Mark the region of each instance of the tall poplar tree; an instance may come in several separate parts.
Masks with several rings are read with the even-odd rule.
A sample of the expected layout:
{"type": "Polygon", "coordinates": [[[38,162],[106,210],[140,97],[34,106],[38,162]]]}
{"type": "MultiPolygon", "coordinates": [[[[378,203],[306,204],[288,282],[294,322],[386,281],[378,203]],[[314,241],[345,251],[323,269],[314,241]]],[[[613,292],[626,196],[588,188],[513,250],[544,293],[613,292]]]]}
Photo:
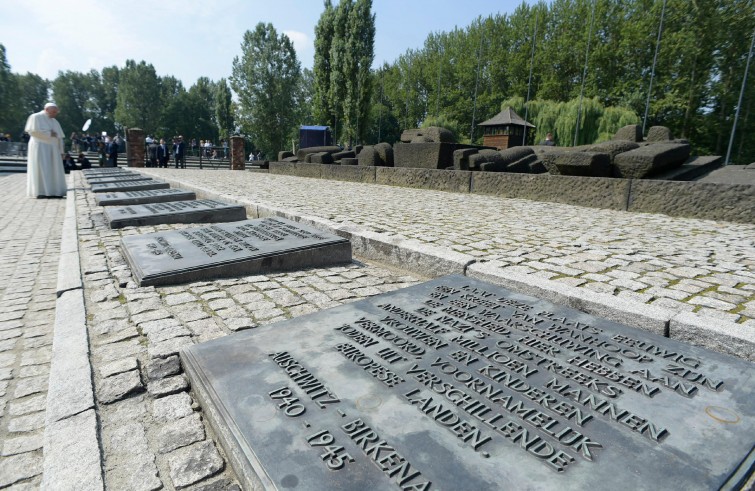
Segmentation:
{"type": "Polygon", "coordinates": [[[340,141],[342,132],[339,128],[344,126],[344,106],[347,93],[347,86],[348,80],[351,75],[348,71],[348,37],[349,33],[348,26],[349,14],[353,5],[351,0],[341,0],[334,13],[334,31],[330,54],[331,68],[329,94],[329,101],[334,118],[334,137],[340,141]]]}
{"type": "Polygon", "coordinates": [[[234,58],[231,80],[231,85],[239,99],[239,110],[237,117],[245,133],[251,136],[254,146],[261,149],[267,157],[271,157],[281,150],[289,147],[289,138],[293,133],[297,121],[296,100],[300,79],[300,67],[292,42],[285,34],[278,34],[272,24],[259,23],[254,30],[245,32],[242,43],[242,55],[234,58]]]}
{"type": "Polygon", "coordinates": [[[315,50],[313,70],[313,84],[314,88],[313,111],[316,121],[333,126],[334,122],[334,116],[329,99],[331,72],[331,57],[330,53],[334,34],[335,11],[330,0],[324,0],[324,10],[315,28],[315,50]]]}
{"type": "Polygon", "coordinates": [[[346,95],[344,103],[344,140],[361,142],[367,131],[372,85],[371,68],[374,56],[375,15],[371,14],[372,0],[357,0],[349,14],[348,20],[347,53],[345,66],[346,70],[346,95]]]}
{"type": "Polygon", "coordinates": [[[228,139],[234,131],[234,125],[232,103],[232,95],[225,78],[221,78],[215,88],[215,118],[217,123],[219,135],[221,139],[228,139]]]}

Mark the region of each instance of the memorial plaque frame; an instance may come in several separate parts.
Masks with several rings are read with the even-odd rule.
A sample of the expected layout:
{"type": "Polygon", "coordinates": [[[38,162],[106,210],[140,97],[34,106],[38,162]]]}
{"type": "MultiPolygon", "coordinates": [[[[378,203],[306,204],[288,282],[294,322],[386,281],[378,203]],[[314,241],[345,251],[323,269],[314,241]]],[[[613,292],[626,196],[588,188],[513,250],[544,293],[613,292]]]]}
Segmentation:
{"type": "Polygon", "coordinates": [[[105,184],[119,182],[147,181],[154,181],[154,179],[140,174],[119,174],[112,176],[99,177],[95,178],[90,178],[86,180],[90,185],[101,184],[105,184]]]}
{"type": "Polygon", "coordinates": [[[128,236],[121,238],[122,249],[135,279],[140,286],[155,286],[234,276],[260,274],[351,263],[351,243],[345,238],[285,219],[277,217],[267,218],[215,224],[209,226],[128,236]]]}
{"type": "Polygon", "coordinates": [[[153,180],[153,182],[145,181],[132,181],[120,183],[96,184],[91,186],[91,191],[94,193],[111,192],[132,191],[143,190],[166,189],[170,188],[170,184],[162,181],[153,180]]]}
{"type": "Polygon", "coordinates": [[[180,355],[195,395],[245,489],[277,489],[300,486],[307,489],[446,489],[644,489],[739,489],[753,472],[755,424],[755,393],[751,363],[592,316],[463,276],[449,276],[397,291],[184,348],[180,355]]]}
{"type": "Polygon", "coordinates": [[[192,200],[196,199],[196,195],[194,192],[176,188],[167,188],[165,189],[138,191],[129,191],[110,193],[98,193],[95,198],[97,206],[119,206],[179,201],[192,200]]]}
{"type": "Polygon", "coordinates": [[[214,200],[189,200],[121,206],[112,206],[105,208],[104,214],[110,228],[115,229],[130,226],[139,226],[186,223],[209,223],[241,221],[246,219],[246,210],[243,206],[214,200]]]}

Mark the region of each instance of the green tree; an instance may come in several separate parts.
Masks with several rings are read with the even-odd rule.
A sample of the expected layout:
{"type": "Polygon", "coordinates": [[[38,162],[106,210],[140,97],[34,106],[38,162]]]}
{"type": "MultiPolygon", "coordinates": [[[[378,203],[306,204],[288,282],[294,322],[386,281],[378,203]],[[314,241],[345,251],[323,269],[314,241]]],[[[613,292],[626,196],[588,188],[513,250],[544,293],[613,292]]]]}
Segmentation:
{"type": "Polygon", "coordinates": [[[334,20],[333,39],[331,45],[330,56],[331,70],[330,74],[329,103],[333,116],[334,139],[341,140],[341,134],[338,127],[344,128],[344,103],[346,98],[348,79],[352,74],[348,72],[348,26],[349,14],[353,6],[352,0],[341,0],[334,12],[334,20]]]}
{"type": "Polygon", "coordinates": [[[134,60],[127,60],[124,68],[120,70],[117,101],[115,112],[116,123],[123,127],[140,128],[149,134],[156,131],[160,122],[161,109],[155,102],[161,100],[161,84],[153,66],[142,61],[137,64],[134,60]]]}
{"type": "Polygon", "coordinates": [[[280,150],[288,147],[288,140],[296,126],[296,94],[300,79],[300,66],[290,39],[284,34],[279,35],[272,24],[259,23],[253,31],[246,31],[241,44],[242,54],[234,58],[231,80],[231,86],[238,96],[239,106],[237,117],[245,133],[251,137],[255,147],[260,148],[264,154],[270,157],[280,150]]]}
{"type": "Polygon", "coordinates": [[[94,71],[86,74],[78,72],[68,71],[59,73],[52,83],[53,98],[61,111],[57,117],[67,136],[74,132],[79,132],[86,120],[90,118],[93,107],[93,96],[97,82],[97,72],[94,71]]]}
{"type": "MultiPolygon", "coordinates": [[[[17,91],[16,79],[11,71],[11,68],[7,60],[5,47],[0,43],[0,131],[17,133],[19,124],[19,117],[15,102],[17,91]]],[[[25,120],[20,125],[23,127],[25,120]]]]}
{"type": "Polygon", "coordinates": [[[312,103],[313,111],[316,122],[323,123],[331,126],[335,124],[333,111],[329,100],[331,73],[331,47],[333,42],[335,14],[331,1],[324,0],[324,10],[315,28],[315,51],[313,69],[313,96],[312,103]]]}
{"type": "Polygon", "coordinates": [[[345,64],[346,74],[346,89],[344,105],[344,140],[361,142],[366,133],[372,87],[371,67],[374,57],[375,15],[371,13],[372,0],[357,0],[348,15],[347,47],[345,64]]]}
{"type": "Polygon", "coordinates": [[[95,131],[104,131],[111,133],[118,131],[121,129],[116,123],[115,118],[115,111],[117,104],[117,99],[120,71],[117,66],[104,67],[99,74],[94,74],[92,78],[97,80],[93,88],[91,112],[92,120],[91,128],[95,131]]]}
{"type": "Polygon", "coordinates": [[[221,77],[221,80],[217,83],[215,91],[215,119],[217,122],[218,132],[221,139],[227,139],[233,134],[234,128],[232,97],[231,91],[225,79],[221,77]]]}
{"type": "Polygon", "coordinates": [[[36,74],[28,73],[24,75],[16,75],[17,96],[16,103],[18,114],[22,119],[24,115],[29,115],[42,109],[44,105],[49,99],[50,82],[36,74]]]}

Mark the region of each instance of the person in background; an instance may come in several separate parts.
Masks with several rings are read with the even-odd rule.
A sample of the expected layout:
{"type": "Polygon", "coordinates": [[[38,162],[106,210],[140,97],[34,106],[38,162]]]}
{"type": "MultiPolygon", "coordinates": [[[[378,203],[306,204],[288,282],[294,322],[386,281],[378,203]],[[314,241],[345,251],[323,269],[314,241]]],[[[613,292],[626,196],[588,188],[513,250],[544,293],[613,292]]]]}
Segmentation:
{"type": "Polygon", "coordinates": [[[155,139],[151,139],[147,146],[147,162],[146,166],[154,168],[158,166],[158,144],[155,139]]]}
{"type": "Polygon", "coordinates": [[[79,170],[77,166],[75,161],[68,151],[66,152],[63,158],[63,165],[65,174],[69,174],[73,170],[79,170]]]}
{"type": "Polygon", "coordinates": [[[59,112],[57,105],[50,102],[45,105],[43,110],[29,116],[26,123],[25,130],[30,136],[27,167],[27,196],[35,198],[54,197],[65,197],[67,193],[67,187],[62,159],[64,148],[64,134],[59,122],[55,119],[59,112]]]}
{"type": "Polygon", "coordinates": [[[107,152],[108,162],[107,167],[117,167],[118,153],[119,149],[118,138],[116,135],[107,145],[106,152],[107,152]]]}
{"type": "Polygon", "coordinates": [[[175,168],[185,168],[185,144],[182,136],[178,136],[178,137],[175,141],[173,150],[175,161],[175,168]]]}
{"type": "Polygon", "coordinates": [[[168,147],[164,139],[160,139],[160,143],[157,150],[158,162],[158,166],[161,168],[167,168],[170,157],[170,152],[168,147]]]}
{"type": "Polygon", "coordinates": [[[541,141],[541,145],[548,146],[554,146],[556,145],[554,141],[553,140],[553,135],[551,132],[547,132],[545,140],[541,141]]]}
{"type": "Polygon", "coordinates": [[[77,161],[81,169],[89,169],[92,167],[90,162],[84,153],[79,153],[77,161]]]}

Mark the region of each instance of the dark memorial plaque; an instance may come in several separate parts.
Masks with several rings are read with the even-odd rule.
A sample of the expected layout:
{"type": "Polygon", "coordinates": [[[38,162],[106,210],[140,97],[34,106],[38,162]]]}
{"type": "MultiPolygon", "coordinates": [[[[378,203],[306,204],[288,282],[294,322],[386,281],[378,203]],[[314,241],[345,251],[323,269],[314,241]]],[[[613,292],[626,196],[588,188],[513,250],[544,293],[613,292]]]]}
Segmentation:
{"type": "Polygon", "coordinates": [[[208,200],[179,201],[171,202],[136,205],[107,207],[104,211],[105,218],[109,226],[114,229],[129,226],[138,226],[183,223],[206,223],[239,221],[247,219],[244,206],[231,204],[220,201],[208,200]]]}
{"type": "Polygon", "coordinates": [[[347,263],[351,262],[351,246],[348,239],[281,218],[265,218],[209,226],[123,237],[121,240],[123,251],[139,286],[162,285],[224,277],[266,273],[347,263]]]}
{"type": "Polygon", "coordinates": [[[165,182],[154,180],[145,180],[143,181],[131,181],[111,183],[101,184],[96,184],[91,186],[91,191],[95,193],[110,192],[135,191],[140,190],[168,189],[171,186],[165,182]]]}
{"type": "Polygon", "coordinates": [[[81,171],[85,176],[96,175],[104,175],[114,173],[131,172],[127,168],[115,167],[110,167],[104,168],[96,168],[84,169],[81,171]]]}
{"type": "Polygon", "coordinates": [[[462,276],[449,276],[383,295],[189,347],[180,354],[193,389],[245,489],[372,490],[382,489],[511,490],[690,490],[737,489],[752,471],[755,436],[755,372],[751,363],[595,317],[462,276]]]}
{"type": "Polygon", "coordinates": [[[196,199],[196,193],[180,189],[171,188],[164,189],[141,191],[131,191],[107,193],[100,193],[95,197],[97,205],[104,206],[116,206],[155,203],[190,200],[196,199]]]}
{"type": "Polygon", "coordinates": [[[90,185],[100,184],[104,184],[116,182],[144,181],[152,181],[154,180],[150,177],[135,173],[129,174],[117,174],[112,176],[92,178],[88,178],[87,181],[90,185]]]}

